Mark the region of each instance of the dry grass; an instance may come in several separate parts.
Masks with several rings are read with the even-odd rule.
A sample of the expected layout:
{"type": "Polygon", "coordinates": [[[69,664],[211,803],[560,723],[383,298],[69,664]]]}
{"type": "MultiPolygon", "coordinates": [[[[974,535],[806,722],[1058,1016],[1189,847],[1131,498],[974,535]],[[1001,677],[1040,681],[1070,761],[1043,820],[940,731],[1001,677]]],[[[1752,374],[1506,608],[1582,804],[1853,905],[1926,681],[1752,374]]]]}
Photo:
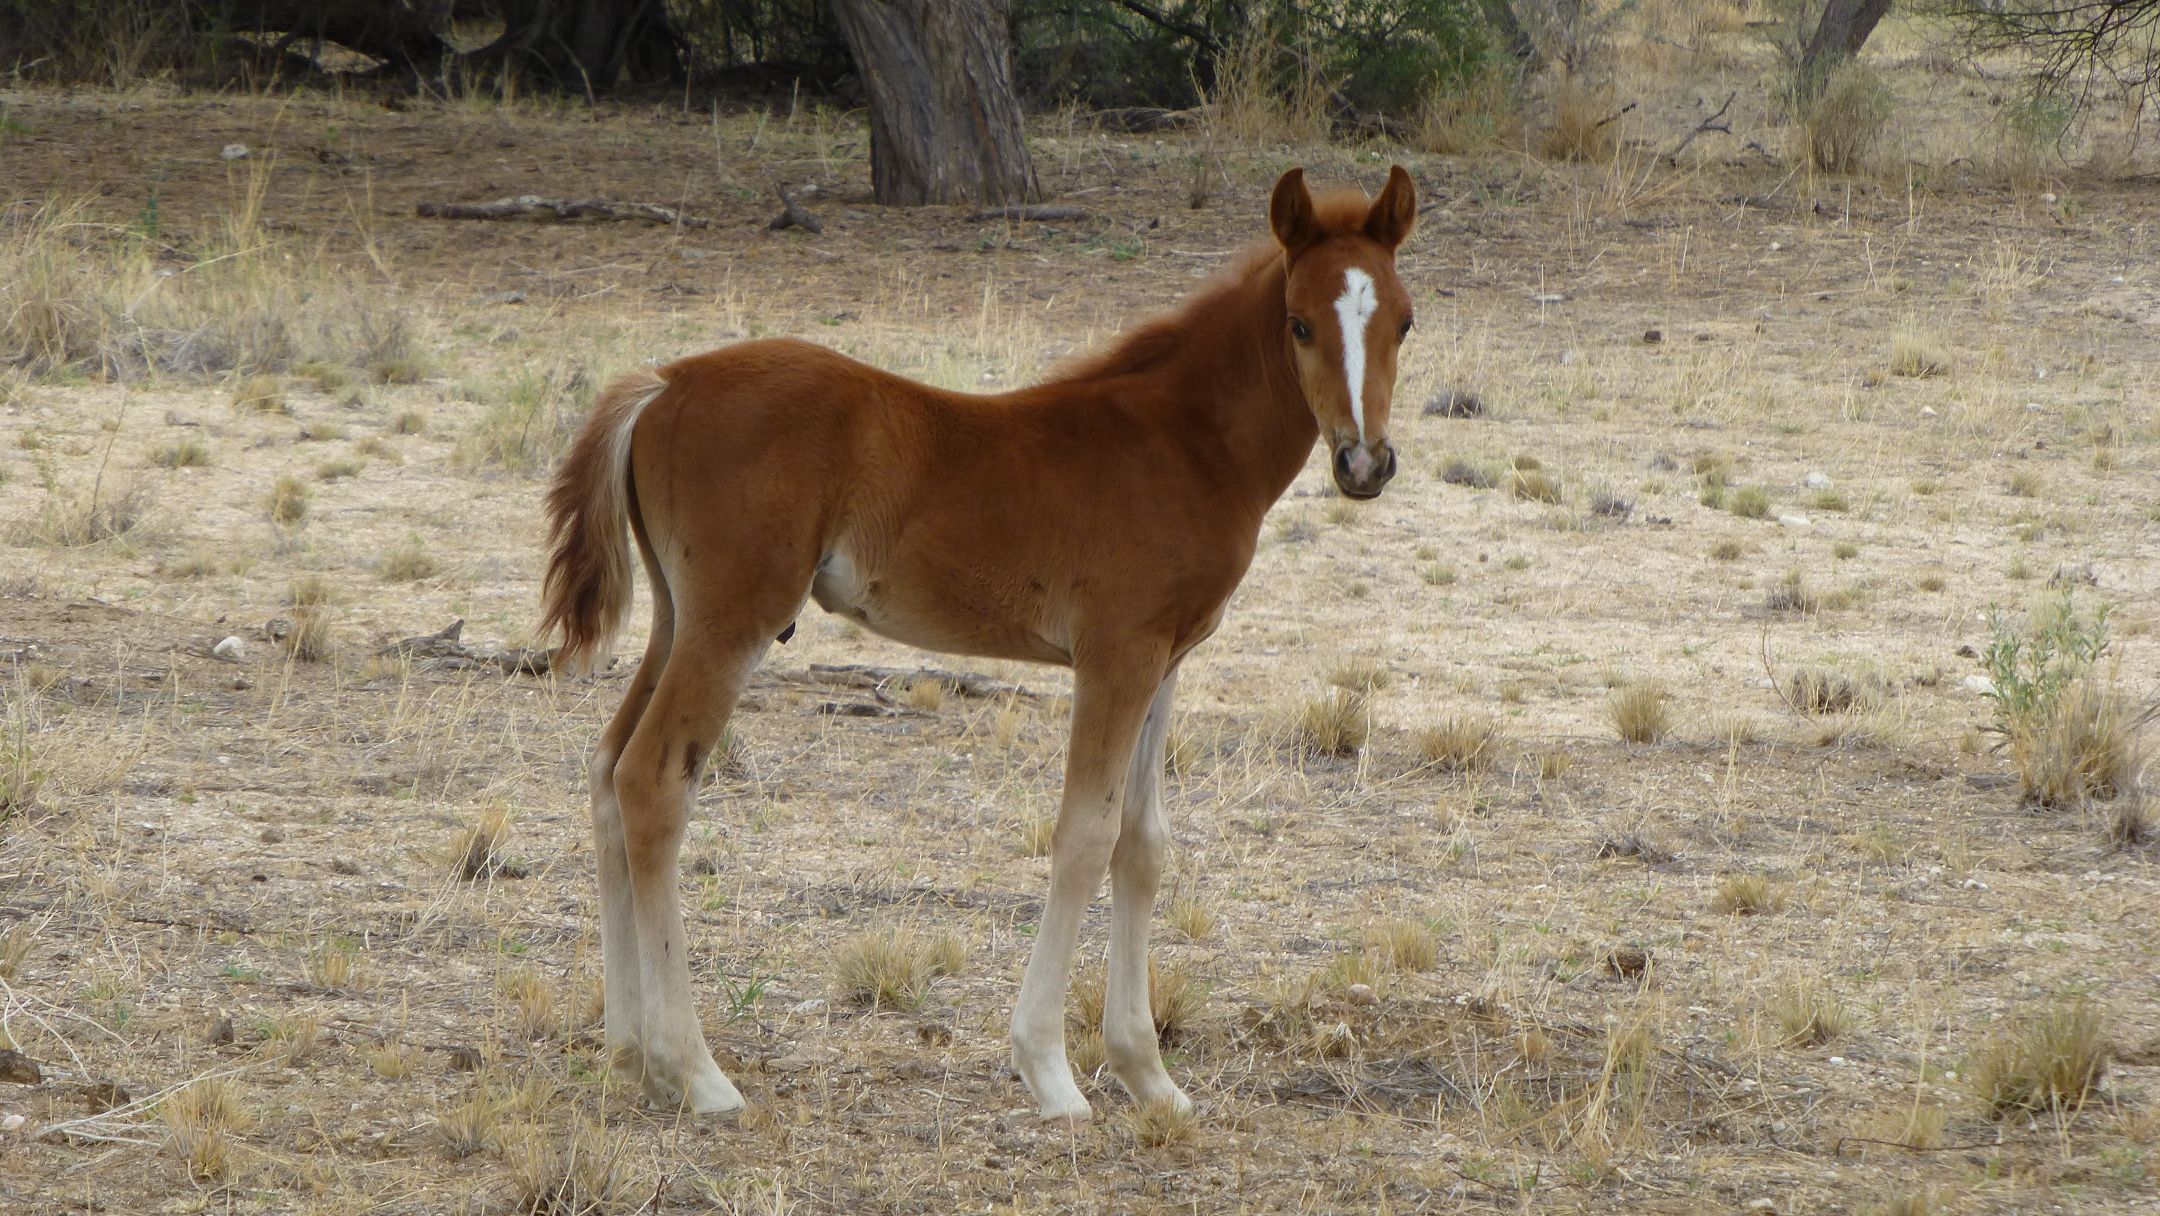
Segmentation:
{"type": "Polygon", "coordinates": [[[1844,1036],[1851,1029],[1852,1017],[1847,1007],[1836,995],[1813,981],[1801,980],[1781,986],[1769,999],[1767,1011],[1778,1032],[1780,1042],[1786,1046],[1799,1047],[1821,1046],[1844,1036]]]}
{"type": "Polygon", "coordinates": [[[1205,96],[1205,120],[1215,139],[1235,143],[1310,142],[1323,138],[1329,128],[1330,84],[1321,74],[1313,48],[1288,46],[1269,19],[1263,16],[1247,24],[1215,64],[1215,83],[1205,96]]]}
{"type": "Polygon", "coordinates": [[[1770,515],[1771,501],[1768,488],[1757,485],[1748,485],[1740,488],[1732,493],[1727,500],[1728,508],[1734,516],[1750,519],[1764,519],[1770,515]]]}
{"type": "Polygon", "coordinates": [[[280,475],[274,483],[266,501],[267,515],[275,523],[289,527],[297,525],[305,520],[310,507],[311,493],[306,483],[291,475],[280,475]]]}
{"type": "Polygon", "coordinates": [[[1613,692],[1608,701],[1609,717],[1616,733],[1623,742],[1633,744],[1653,744],[1663,739],[1672,725],[1668,693],[1656,684],[1639,683],[1626,686],[1613,692]]]}
{"type": "Polygon", "coordinates": [[[1144,1149],[1159,1149],[1191,1144],[1200,1137],[1201,1117],[1194,1107],[1180,1107],[1167,1099],[1133,1107],[1125,1116],[1126,1126],[1135,1144],[1144,1149]]]}
{"type": "Polygon", "coordinates": [[[435,578],[441,573],[441,565],[426,549],[418,536],[410,536],[383,555],[380,569],[381,577],[386,581],[398,583],[418,582],[435,578]]]}
{"type": "Polygon", "coordinates": [[[1489,769],[1500,759],[1506,736],[1504,725],[1496,716],[1480,713],[1457,713],[1420,730],[1415,737],[1415,748],[1421,761],[1443,772],[1476,772],[1489,769]]]}
{"type": "Polygon", "coordinates": [[[1366,932],[1367,948],[1379,954],[1393,968],[1409,971],[1430,971],[1438,964],[1440,940],[1430,925],[1422,921],[1404,919],[1383,922],[1369,927],[1366,932]]]}
{"type": "MultiPolygon", "coordinates": [[[[1149,1004],[1151,1017],[1161,1044],[1168,1046],[1192,1032],[1208,1006],[1208,991],[1189,970],[1174,965],[1165,966],[1151,954],[1148,966],[1149,1004]]],[[[1103,966],[1083,968],[1071,980],[1069,1022],[1073,1030],[1086,1034],[1100,1034],[1107,990],[1107,976],[1103,966]]]]}
{"type": "Polygon", "coordinates": [[[1856,676],[1830,668],[1804,667],[1789,672],[1781,682],[1784,693],[1791,704],[1803,713],[1817,715],[1873,710],[1882,703],[1886,691],[1880,679],[1869,675],[1856,676]]]}
{"type": "Polygon", "coordinates": [[[610,1138],[604,1128],[579,1121],[567,1134],[559,1135],[530,1124],[511,1137],[505,1153],[514,1211],[542,1216],[610,1216],[640,1209],[651,1192],[650,1181],[636,1176],[631,1166],[633,1144],[628,1134],[610,1138]]]}
{"type": "Polygon", "coordinates": [[[233,1085],[223,1078],[207,1078],[187,1085],[166,1096],[158,1106],[158,1114],[166,1130],[166,1148],[182,1161],[190,1176],[209,1183],[227,1179],[234,1167],[234,1138],[250,1129],[256,1120],[243,1105],[233,1085]]]}
{"type": "Polygon", "coordinates": [[[1611,85],[1594,85],[1572,76],[1562,81],[1553,98],[1548,122],[1537,131],[1533,141],[1536,154],[1544,159],[1602,164],[1612,160],[1619,147],[1620,125],[1615,121],[1619,108],[1611,85]]]}
{"type": "Polygon", "coordinates": [[[1895,375],[1911,378],[1927,378],[1947,374],[1952,364],[1951,357],[1936,335],[1908,320],[1893,332],[1889,360],[1889,369],[1895,375]]]}
{"type": "Polygon", "coordinates": [[[1861,173],[1892,116],[1893,95],[1873,69],[1856,58],[1835,66],[1814,99],[1804,108],[1800,121],[1809,166],[1830,173],[1861,173]]]}
{"type": "Polygon", "coordinates": [[[1330,687],[1296,707],[1290,715],[1290,736],[1295,746],[1310,753],[1323,756],[1352,756],[1365,747],[1370,733],[1370,699],[1358,691],[1330,687]]]}
{"type": "Polygon", "coordinates": [[[1428,152],[1449,156],[1521,144],[1524,120],[1510,73],[1498,70],[1478,73],[1462,83],[1436,90],[1426,97],[1414,139],[1415,145],[1428,152]]]}
{"type": "Polygon", "coordinates": [[[491,877],[504,869],[507,864],[500,853],[510,835],[510,815],[506,806],[492,805],[483,809],[473,824],[459,832],[449,852],[454,872],[459,878],[469,882],[491,877]]]}
{"type": "Polygon", "coordinates": [[[1782,910],[1789,898],[1782,886],[1760,875],[1734,875],[1720,880],[1713,894],[1710,905],[1713,912],[1731,916],[1753,916],[1769,914],[1782,910]]]}
{"type": "Polygon", "coordinates": [[[965,964],[966,951],[959,939],[949,934],[925,934],[905,926],[893,926],[857,935],[841,945],[834,955],[834,986],[841,998],[877,1010],[912,1010],[922,1005],[935,978],[957,974],[965,964]]]}
{"type": "Polygon", "coordinates": [[[158,466],[171,469],[208,467],[211,462],[211,453],[208,444],[201,440],[190,437],[181,440],[159,452],[153,459],[158,466]]]}
{"type": "Polygon", "coordinates": [[[1507,491],[1515,498],[1551,505],[1560,504],[1564,498],[1564,488],[1558,477],[1538,469],[1517,468],[1508,476],[1507,491]]]}
{"type": "Polygon", "coordinates": [[[2072,684],[2044,713],[2015,722],[2007,728],[2006,743],[2025,800],[2031,805],[2054,808],[2072,808],[2091,800],[2108,800],[2132,790],[2143,761],[2141,730],[2151,716],[2151,709],[2137,707],[2111,682],[2091,673],[2072,684]]]}
{"type": "Polygon", "coordinates": [[[1969,1061],[1966,1070],[1974,1090],[1992,1116],[1999,1118],[2025,1112],[2074,1112],[2094,1096],[2105,1075],[2110,1051],[2099,1011],[2086,1001],[2058,1001],[2039,1011],[2019,1016],[1997,1029],[1969,1061]]]}

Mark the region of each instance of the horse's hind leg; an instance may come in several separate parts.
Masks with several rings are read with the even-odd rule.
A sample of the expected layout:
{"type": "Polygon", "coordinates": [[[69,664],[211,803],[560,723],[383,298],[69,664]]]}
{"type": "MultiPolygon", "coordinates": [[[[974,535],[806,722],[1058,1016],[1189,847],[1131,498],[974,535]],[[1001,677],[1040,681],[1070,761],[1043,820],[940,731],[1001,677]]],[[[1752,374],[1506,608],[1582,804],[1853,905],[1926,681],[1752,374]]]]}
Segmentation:
{"type": "Polygon", "coordinates": [[[685,930],[679,902],[679,852],[698,780],[758,659],[799,607],[812,572],[807,562],[802,570],[734,570],[711,584],[729,588],[725,606],[691,601],[679,585],[675,594],[678,622],[673,653],[615,768],[638,959],[638,986],[643,1000],[638,1030],[645,1094],[658,1106],[685,1106],[698,1113],[730,1113],[743,1107],[742,1096],[714,1062],[703,1039],[691,989],[685,930]]]}
{"type": "Polygon", "coordinates": [[[604,982],[605,1037],[621,1063],[635,1070],[642,1069],[638,1041],[643,1004],[639,975],[640,966],[622,816],[615,777],[618,760],[642,717],[667,666],[673,644],[674,614],[666,583],[650,560],[646,561],[654,598],[654,615],[647,649],[619,708],[600,737],[588,770],[598,879],[604,982]]]}

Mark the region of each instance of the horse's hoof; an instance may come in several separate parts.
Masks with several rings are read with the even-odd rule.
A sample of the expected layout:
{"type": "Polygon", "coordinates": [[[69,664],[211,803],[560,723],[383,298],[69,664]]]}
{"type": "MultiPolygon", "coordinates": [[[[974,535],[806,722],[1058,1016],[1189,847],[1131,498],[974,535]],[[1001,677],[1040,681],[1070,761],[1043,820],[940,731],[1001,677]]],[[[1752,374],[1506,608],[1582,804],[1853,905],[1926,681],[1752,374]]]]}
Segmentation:
{"type": "Polygon", "coordinates": [[[1065,1104],[1055,1107],[1044,1107],[1041,1112],[1042,1122],[1047,1125],[1061,1126],[1067,1130],[1077,1130],[1091,1122],[1093,1118],[1092,1107],[1082,1098],[1075,1104],[1065,1104]]]}

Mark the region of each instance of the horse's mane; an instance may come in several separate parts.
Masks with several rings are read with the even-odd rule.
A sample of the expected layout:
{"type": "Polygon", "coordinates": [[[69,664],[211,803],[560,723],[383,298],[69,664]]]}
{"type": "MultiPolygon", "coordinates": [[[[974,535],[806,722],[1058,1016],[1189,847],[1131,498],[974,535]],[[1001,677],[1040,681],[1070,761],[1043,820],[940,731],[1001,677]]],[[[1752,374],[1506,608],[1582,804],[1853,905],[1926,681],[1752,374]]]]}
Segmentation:
{"type": "MultiPolygon", "coordinates": [[[[1045,383],[1062,383],[1110,378],[1143,372],[1190,348],[1200,328],[1211,323],[1219,327],[1225,310],[1262,270],[1282,256],[1281,248],[1272,236],[1248,244],[1235,256],[1228,267],[1207,280],[1171,310],[1153,316],[1118,334],[1101,348],[1069,357],[1050,368],[1045,383]]],[[[1322,230],[1332,235],[1355,231],[1363,226],[1371,202],[1360,190],[1340,189],[1313,196],[1315,216],[1322,230]]]]}

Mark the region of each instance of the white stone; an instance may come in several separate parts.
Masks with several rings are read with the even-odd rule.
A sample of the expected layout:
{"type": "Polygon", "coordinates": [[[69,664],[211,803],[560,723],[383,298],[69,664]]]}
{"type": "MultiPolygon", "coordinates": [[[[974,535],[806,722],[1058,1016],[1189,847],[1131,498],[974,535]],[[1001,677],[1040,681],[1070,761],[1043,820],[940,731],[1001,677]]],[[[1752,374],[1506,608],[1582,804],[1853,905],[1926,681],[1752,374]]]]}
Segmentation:
{"type": "Polygon", "coordinates": [[[232,161],[247,158],[251,153],[250,147],[242,143],[231,143],[224,146],[220,153],[221,160],[232,161]]]}
{"type": "Polygon", "coordinates": [[[1931,407],[1927,406],[1923,406],[1920,411],[1920,416],[1930,418],[1938,416],[1938,411],[1931,407]]]}
{"type": "Polygon", "coordinates": [[[1533,302],[1543,305],[1556,304],[1565,301],[1567,297],[1563,293],[1547,292],[1543,292],[1532,295],[1533,302]]]}
{"type": "Polygon", "coordinates": [[[1804,516],[1787,514],[1777,516],[1777,522],[1783,527],[1791,529],[1808,529],[1811,525],[1810,521],[1804,516]]]}
{"type": "Polygon", "coordinates": [[[1774,240],[1770,242],[1768,247],[1771,252],[1776,252],[1781,251],[1783,247],[1781,242],[1774,240]]]}
{"type": "Polygon", "coordinates": [[[245,656],[245,644],[239,636],[227,636],[214,645],[212,653],[219,658],[237,660],[245,656]]]}
{"type": "Polygon", "coordinates": [[[2025,406],[2026,410],[2031,413],[2037,413],[2044,412],[2046,407],[2041,402],[2028,402],[2025,406]]]}
{"type": "Polygon", "coordinates": [[[1961,686],[1970,691],[1983,695],[1991,695],[1996,691],[1996,687],[1988,677],[1976,674],[1965,677],[1961,682],[1961,686]]]}
{"type": "Polygon", "coordinates": [[[26,1124],[26,1117],[20,1114],[11,1113],[0,1119],[0,1132],[11,1133],[19,1131],[26,1124]]]}
{"type": "Polygon", "coordinates": [[[1807,488],[1813,490],[1827,490],[1833,488],[1835,482],[1826,474],[1819,471],[1811,471],[1803,478],[1803,485],[1807,488]]]}
{"type": "Polygon", "coordinates": [[[824,1014],[829,1007],[827,1000],[820,998],[812,998],[803,1001],[791,1007],[791,1013],[798,1016],[815,1016],[824,1014]]]}

